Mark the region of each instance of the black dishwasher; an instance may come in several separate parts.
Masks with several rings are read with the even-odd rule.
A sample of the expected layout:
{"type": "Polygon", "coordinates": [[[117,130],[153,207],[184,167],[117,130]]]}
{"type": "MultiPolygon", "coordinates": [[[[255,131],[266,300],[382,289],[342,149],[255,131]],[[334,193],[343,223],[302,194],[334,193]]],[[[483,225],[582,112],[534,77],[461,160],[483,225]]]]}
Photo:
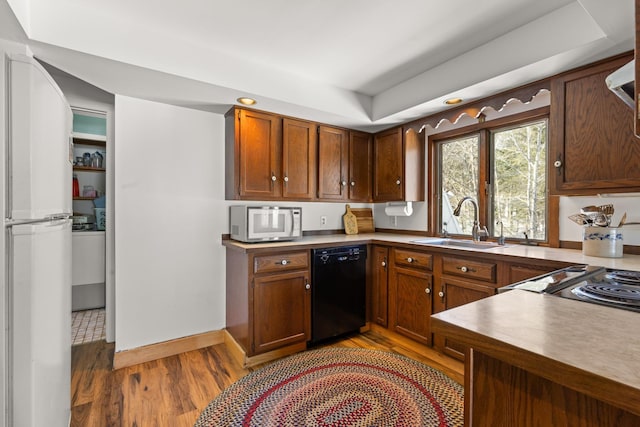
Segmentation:
{"type": "Polygon", "coordinates": [[[312,278],[312,335],[310,343],[314,344],[323,340],[359,330],[366,322],[366,245],[313,249],[312,278]]]}

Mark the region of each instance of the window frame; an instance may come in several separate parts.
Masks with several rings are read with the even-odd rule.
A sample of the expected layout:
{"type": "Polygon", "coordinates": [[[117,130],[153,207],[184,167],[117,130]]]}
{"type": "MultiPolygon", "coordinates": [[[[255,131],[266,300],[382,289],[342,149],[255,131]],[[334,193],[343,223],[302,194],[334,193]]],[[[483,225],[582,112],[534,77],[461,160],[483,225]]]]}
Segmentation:
{"type": "MultiPolygon", "coordinates": [[[[549,160],[552,156],[549,150],[550,106],[538,108],[488,121],[484,121],[484,115],[480,114],[478,123],[456,129],[430,135],[427,140],[429,157],[428,168],[429,219],[428,226],[430,236],[443,236],[442,230],[438,229],[441,222],[440,195],[440,170],[438,150],[439,143],[443,141],[478,134],[479,140],[479,175],[478,189],[481,196],[478,201],[479,219],[481,225],[487,225],[490,231],[494,227],[489,226],[488,222],[491,218],[489,199],[490,173],[491,132],[511,127],[515,127],[543,119],[547,119],[547,159],[546,166],[547,180],[546,184],[547,234],[546,241],[538,240],[532,241],[541,246],[559,247],[559,232],[558,221],[553,220],[559,216],[559,197],[549,195],[550,176],[553,172],[549,166],[549,160]]],[[[507,238],[508,242],[522,243],[526,240],[522,238],[507,238]]],[[[469,237],[466,235],[458,235],[462,237],[469,237]]],[[[495,236],[488,239],[495,240],[495,236]]]]}

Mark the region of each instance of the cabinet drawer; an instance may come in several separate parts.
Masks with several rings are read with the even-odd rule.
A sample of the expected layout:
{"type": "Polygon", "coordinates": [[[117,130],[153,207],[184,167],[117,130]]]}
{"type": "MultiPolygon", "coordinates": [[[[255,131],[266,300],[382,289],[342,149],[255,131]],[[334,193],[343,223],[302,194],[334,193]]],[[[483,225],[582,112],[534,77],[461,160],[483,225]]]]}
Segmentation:
{"type": "Polygon", "coordinates": [[[399,249],[394,249],[394,261],[396,265],[400,265],[423,270],[432,270],[432,255],[427,253],[419,252],[411,250],[399,249]]]}
{"type": "Polygon", "coordinates": [[[309,264],[309,256],[308,251],[302,251],[298,252],[294,252],[270,255],[255,256],[254,261],[254,273],[266,273],[302,269],[308,268],[309,264]]]}
{"type": "Polygon", "coordinates": [[[453,257],[443,257],[443,273],[481,280],[487,282],[496,283],[496,272],[497,268],[496,263],[479,261],[453,257]]]}

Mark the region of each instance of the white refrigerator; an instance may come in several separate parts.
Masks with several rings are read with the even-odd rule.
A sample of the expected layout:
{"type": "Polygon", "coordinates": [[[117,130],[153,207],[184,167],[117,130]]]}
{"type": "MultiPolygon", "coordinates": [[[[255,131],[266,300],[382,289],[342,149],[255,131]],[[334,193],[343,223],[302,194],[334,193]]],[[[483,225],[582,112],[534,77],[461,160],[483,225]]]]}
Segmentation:
{"type": "Polygon", "coordinates": [[[71,134],[72,112],[60,89],[40,64],[30,56],[9,56],[5,70],[7,83],[6,112],[7,136],[5,144],[4,184],[2,188],[5,208],[3,225],[6,243],[2,249],[5,266],[6,291],[3,310],[6,327],[5,340],[4,392],[5,425],[14,427],[69,426],[70,417],[71,321],[71,268],[72,156],[71,134]]]}

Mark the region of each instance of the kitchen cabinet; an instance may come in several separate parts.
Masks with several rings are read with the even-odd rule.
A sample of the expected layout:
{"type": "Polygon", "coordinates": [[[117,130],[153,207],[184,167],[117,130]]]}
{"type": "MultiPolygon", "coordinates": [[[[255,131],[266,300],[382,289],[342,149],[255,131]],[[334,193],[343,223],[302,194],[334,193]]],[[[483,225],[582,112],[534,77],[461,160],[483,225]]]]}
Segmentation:
{"type": "Polygon", "coordinates": [[[237,108],[233,108],[225,116],[226,173],[225,182],[227,199],[247,199],[268,200],[281,197],[282,193],[282,121],[280,117],[271,114],[237,108]]]}
{"type": "MultiPolygon", "coordinates": [[[[497,261],[457,256],[443,255],[437,259],[440,263],[439,268],[441,275],[437,279],[434,291],[438,293],[434,295],[434,312],[440,312],[494,295],[497,287],[499,266],[497,261]]],[[[433,340],[435,348],[448,355],[463,361],[466,349],[464,345],[442,335],[434,334],[433,340]]]]}
{"type": "MultiPolygon", "coordinates": [[[[640,34],[640,0],[635,0],[634,8],[635,16],[635,47],[634,51],[635,65],[635,77],[634,81],[636,82],[640,81],[640,36],[637,35],[640,34]]],[[[633,111],[634,115],[634,129],[636,137],[640,138],[640,91],[635,90],[635,99],[633,111]]]]}
{"type": "Polygon", "coordinates": [[[318,131],[318,198],[324,200],[347,200],[348,196],[347,180],[348,178],[348,160],[349,134],[347,130],[325,126],[319,126],[318,131]]]}
{"type": "Polygon", "coordinates": [[[407,249],[393,248],[391,252],[391,264],[389,272],[389,329],[427,345],[431,345],[430,317],[432,313],[432,276],[431,272],[432,266],[432,255],[424,252],[407,249]]]}
{"type": "Polygon", "coordinates": [[[634,58],[625,55],[555,77],[551,80],[551,109],[549,127],[549,156],[550,193],[558,195],[606,193],[640,191],[640,146],[634,132],[634,112],[606,87],[605,77],[634,58]]]}
{"type": "Polygon", "coordinates": [[[372,253],[372,296],[371,300],[372,312],[372,320],[373,322],[386,328],[388,325],[388,284],[389,260],[389,248],[384,246],[374,246],[372,253]]]}
{"type": "Polygon", "coordinates": [[[299,200],[311,199],[315,197],[316,183],[316,174],[317,138],[316,125],[309,122],[284,118],[283,123],[282,157],[283,173],[282,184],[283,188],[282,195],[284,199],[299,200]]]}
{"type": "Polygon", "coordinates": [[[556,261],[538,260],[535,264],[515,262],[508,263],[504,263],[505,267],[505,273],[504,275],[505,279],[501,285],[504,286],[515,283],[541,275],[562,268],[568,267],[571,264],[556,261]]]}
{"type": "Polygon", "coordinates": [[[226,288],[226,313],[227,331],[241,347],[247,358],[244,363],[251,363],[251,357],[278,350],[281,355],[305,349],[311,333],[311,292],[309,251],[269,251],[256,253],[228,250],[226,260],[227,271],[226,288]]]}
{"type": "Polygon", "coordinates": [[[372,200],[373,164],[373,138],[371,134],[362,132],[350,131],[349,136],[349,200],[354,201],[369,202],[372,200]]]}
{"type": "Polygon", "coordinates": [[[404,133],[402,128],[398,127],[376,134],[374,138],[374,146],[373,169],[374,176],[373,189],[373,198],[375,202],[398,201],[424,201],[424,136],[419,134],[412,129],[408,129],[404,133]]]}

